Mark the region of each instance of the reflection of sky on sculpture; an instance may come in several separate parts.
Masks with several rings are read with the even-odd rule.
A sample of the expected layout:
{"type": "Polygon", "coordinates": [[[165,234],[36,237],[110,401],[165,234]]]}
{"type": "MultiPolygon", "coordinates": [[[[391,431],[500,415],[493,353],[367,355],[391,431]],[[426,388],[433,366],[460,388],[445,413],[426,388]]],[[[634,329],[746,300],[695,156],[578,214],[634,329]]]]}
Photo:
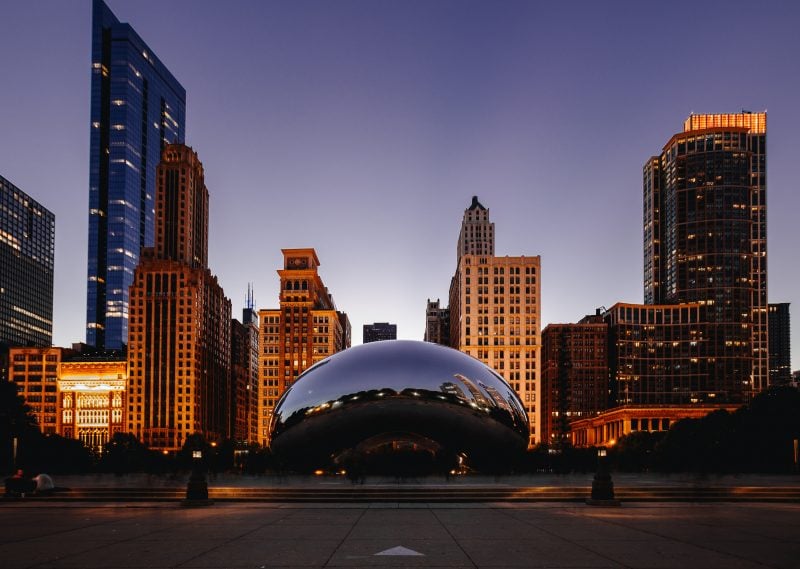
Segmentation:
{"type": "MultiPolygon", "coordinates": [[[[254,281],[259,308],[276,306],[281,247],[316,246],[322,263],[321,272],[339,307],[349,313],[358,344],[363,322],[396,321],[400,338],[422,338],[426,298],[447,298],[461,214],[473,195],[478,195],[496,221],[498,254],[542,254],[542,324],[576,320],[597,306],[642,299],[641,166],[679,129],[688,112],[734,112],[744,108],[769,111],[769,301],[789,301],[800,311],[795,220],[800,203],[794,170],[795,136],[800,130],[798,4],[789,2],[672,2],[669,7],[645,2],[311,2],[108,0],[112,10],[137,31],[187,88],[187,139],[204,161],[211,198],[210,263],[239,314],[248,281],[254,281]]],[[[0,69],[4,70],[0,104],[0,173],[57,214],[55,343],[65,345],[84,337],[89,122],[90,2],[12,0],[3,4],[4,33],[0,36],[0,69]]],[[[800,332],[793,334],[795,368],[800,367],[800,332]]]]}
{"type": "Polygon", "coordinates": [[[276,454],[296,465],[304,463],[315,467],[345,450],[360,447],[366,452],[377,444],[387,443],[428,441],[450,453],[464,453],[469,459],[469,463],[480,470],[497,461],[502,462],[512,453],[524,450],[529,434],[528,421],[521,401],[495,372],[470,356],[456,350],[420,341],[399,340],[369,343],[334,355],[313,367],[300,377],[278,402],[271,424],[271,447],[276,454]]]}
{"type": "Polygon", "coordinates": [[[523,404],[499,375],[477,360],[452,349],[427,343],[407,341],[383,341],[360,346],[342,354],[337,354],[317,364],[305,372],[281,398],[276,407],[276,414],[286,421],[299,410],[304,414],[333,410],[368,397],[375,400],[400,394],[407,397],[417,397],[429,401],[438,397],[445,401],[445,395],[454,395],[446,399],[448,403],[459,400],[480,410],[505,412],[517,416],[521,424],[526,421],[523,404]]]}

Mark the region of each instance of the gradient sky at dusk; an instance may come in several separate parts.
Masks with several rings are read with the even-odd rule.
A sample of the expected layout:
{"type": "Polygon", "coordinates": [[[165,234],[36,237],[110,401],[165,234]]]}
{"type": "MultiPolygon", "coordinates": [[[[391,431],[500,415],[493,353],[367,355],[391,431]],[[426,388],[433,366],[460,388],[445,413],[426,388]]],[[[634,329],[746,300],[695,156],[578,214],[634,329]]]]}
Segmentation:
{"type": "MultiPolygon", "coordinates": [[[[800,211],[797,168],[800,127],[800,4],[793,2],[646,2],[292,1],[107,0],[119,20],[130,23],[187,90],[187,141],[204,163],[211,200],[209,263],[240,316],[248,281],[254,283],[258,308],[277,307],[281,247],[315,247],[321,261],[320,275],[352,322],[354,344],[361,342],[361,325],[379,320],[397,323],[400,338],[422,339],[426,298],[447,298],[462,214],[474,194],[492,211],[498,255],[542,255],[542,324],[575,321],[599,306],[642,301],[642,164],[680,130],[687,114],[768,110],[768,250],[770,302],[793,303],[793,368],[800,368],[800,261],[797,221],[800,211]]],[[[0,173],[56,214],[55,345],[67,345],[85,338],[90,92],[91,2],[87,0],[3,0],[0,10],[0,173]]]]}

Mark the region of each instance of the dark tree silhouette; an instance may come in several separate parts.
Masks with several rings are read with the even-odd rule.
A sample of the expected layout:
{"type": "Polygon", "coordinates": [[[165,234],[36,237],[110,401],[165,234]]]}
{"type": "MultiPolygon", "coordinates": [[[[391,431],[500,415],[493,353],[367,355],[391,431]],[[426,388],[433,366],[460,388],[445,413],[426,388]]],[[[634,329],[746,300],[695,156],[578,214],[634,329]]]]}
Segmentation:
{"type": "Polygon", "coordinates": [[[0,473],[6,474],[11,472],[14,467],[13,452],[14,439],[16,438],[18,451],[22,450],[29,440],[36,437],[39,433],[35,418],[21,396],[18,393],[18,384],[8,381],[0,381],[0,473]]]}

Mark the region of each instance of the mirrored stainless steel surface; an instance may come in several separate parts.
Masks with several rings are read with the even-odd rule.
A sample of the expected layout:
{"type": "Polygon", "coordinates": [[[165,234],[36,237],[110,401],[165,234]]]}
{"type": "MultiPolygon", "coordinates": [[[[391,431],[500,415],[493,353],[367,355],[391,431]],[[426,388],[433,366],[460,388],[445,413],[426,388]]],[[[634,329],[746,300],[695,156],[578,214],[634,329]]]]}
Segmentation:
{"type": "Polygon", "coordinates": [[[383,341],[358,346],[336,354],[312,367],[299,377],[277,404],[271,426],[272,450],[292,461],[310,465],[322,463],[348,451],[401,442],[465,456],[469,462],[479,468],[483,464],[504,460],[511,454],[524,449],[528,439],[528,421],[521,402],[511,387],[493,370],[472,357],[453,349],[429,343],[410,341],[383,341]]]}

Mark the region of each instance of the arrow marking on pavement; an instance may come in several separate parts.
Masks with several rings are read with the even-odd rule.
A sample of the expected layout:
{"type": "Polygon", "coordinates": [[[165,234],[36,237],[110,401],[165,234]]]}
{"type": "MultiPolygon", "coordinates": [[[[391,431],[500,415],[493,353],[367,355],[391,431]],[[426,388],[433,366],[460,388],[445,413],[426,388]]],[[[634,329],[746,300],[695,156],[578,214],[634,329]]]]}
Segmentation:
{"type": "Polygon", "coordinates": [[[402,546],[398,546],[382,551],[373,555],[377,556],[424,556],[424,554],[402,546]]]}

